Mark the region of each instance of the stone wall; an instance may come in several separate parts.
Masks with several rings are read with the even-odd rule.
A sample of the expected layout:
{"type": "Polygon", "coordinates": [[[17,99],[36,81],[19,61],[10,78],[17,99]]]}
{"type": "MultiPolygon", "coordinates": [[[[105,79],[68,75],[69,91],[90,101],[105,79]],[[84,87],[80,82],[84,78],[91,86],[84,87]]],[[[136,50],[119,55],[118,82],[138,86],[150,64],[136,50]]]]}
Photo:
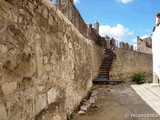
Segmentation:
{"type": "Polygon", "coordinates": [[[93,75],[92,73],[93,79],[97,78],[99,71],[99,69],[101,65],[103,60],[105,50],[104,52],[104,50],[102,51],[102,48],[97,45],[98,44],[93,44],[93,45],[92,49],[93,47],[92,52],[92,71],[93,75]],[[100,52],[101,50],[102,52],[100,52]],[[99,58],[96,58],[97,57],[99,58]]]}
{"type": "Polygon", "coordinates": [[[79,31],[83,36],[87,37],[87,26],[80,14],[75,5],[74,4],[73,0],[56,0],[56,1],[55,5],[57,6],[60,11],[61,9],[61,11],[71,22],[79,31]]]}
{"type": "Polygon", "coordinates": [[[144,53],[151,54],[152,54],[152,39],[153,38],[149,37],[142,39],[138,36],[137,39],[137,51],[144,53]]]}
{"type": "Polygon", "coordinates": [[[144,72],[149,75],[153,74],[152,73],[152,55],[138,52],[134,51],[130,51],[122,49],[117,49],[113,52],[115,53],[116,57],[113,62],[112,65],[110,73],[110,79],[113,80],[122,80],[129,81],[131,80],[131,76],[135,73],[140,72],[144,72]]]}
{"type": "Polygon", "coordinates": [[[73,0],[56,0],[56,3],[55,4],[60,11],[64,14],[77,29],[82,35],[89,39],[94,41],[95,42],[100,46],[102,47],[106,47],[106,40],[102,37],[99,35],[99,24],[98,22],[94,23],[94,27],[93,29],[92,24],[88,24],[88,26],[84,21],[80,13],[74,4],[73,0]]]}
{"type": "Polygon", "coordinates": [[[50,0],[1,0],[0,3],[0,97],[0,120],[35,120],[33,119],[42,120],[65,120],[67,115],[71,113],[92,86],[92,80],[96,77],[103,58],[103,49],[90,40],[83,37],[79,32],[63,14],[56,8],[52,4],[50,0]]]}

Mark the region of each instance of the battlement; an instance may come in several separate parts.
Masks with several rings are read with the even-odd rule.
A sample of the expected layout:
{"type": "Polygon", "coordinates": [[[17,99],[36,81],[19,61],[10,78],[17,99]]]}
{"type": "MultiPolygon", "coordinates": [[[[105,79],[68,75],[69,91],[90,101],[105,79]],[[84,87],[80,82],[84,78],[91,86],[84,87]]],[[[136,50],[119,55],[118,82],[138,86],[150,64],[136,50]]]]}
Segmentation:
{"type": "Polygon", "coordinates": [[[95,42],[99,45],[106,48],[116,49],[117,48],[128,50],[135,50],[137,49],[132,46],[134,45],[129,45],[128,43],[120,42],[116,40],[113,38],[109,38],[108,36],[106,37],[101,37],[99,34],[99,23],[96,21],[94,24],[94,28],[91,23],[87,25],[84,21],[82,17],[77,9],[74,4],[73,0],[56,0],[56,4],[55,4],[62,12],[71,22],[79,31],[83,36],[89,39],[94,41],[95,42]]]}
{"type": "Polygon", "coordinates": [[[83,36],[89,39],[94,41],[99,45],[104,47],[106,44],[106,43],[105,39],[100,36],[99,33],[99,23],[97,21],[94,23],[94,27],[93,29],[92,24],[88,24],[88,26],[84,21],[79,12],[75,6],[73,2],[73,0],[56,0],[56,3],[55,4],[62,12],[71,22],[79,31],[83,36]]]}
{"type": "Polygon", "coordinates": [[[107,36],[103,38],[105,39],[107,44],[106,45],[107,48],[113,49],[113,50],[118,48],[121,49],[132,51],[136,51],[136,49],[133,45],[129,45],[129,44],[122,41],[120,43],[119,41],[114,39],[115,38],[109,38],[111,37],[107,36]]]}
{"type": "Polygon", "coordinates": [[[72,23],[79,31],[83,36],[87,38],[88,37],[87,34],[87,26],[80,14],[76,7],[75,6],[73,2],[73,0],[56,0],[55,6],[56,5],[59,9],[59,10],[63,11],[62,12],[72,23]]]}
{"type": "Polygon", "coordinates": [[[147,37],[143,39],[141,39],[138,35],[137,37],[137,51],[145,53],[152,54],[152,38],[151,37],[147,37]]]}

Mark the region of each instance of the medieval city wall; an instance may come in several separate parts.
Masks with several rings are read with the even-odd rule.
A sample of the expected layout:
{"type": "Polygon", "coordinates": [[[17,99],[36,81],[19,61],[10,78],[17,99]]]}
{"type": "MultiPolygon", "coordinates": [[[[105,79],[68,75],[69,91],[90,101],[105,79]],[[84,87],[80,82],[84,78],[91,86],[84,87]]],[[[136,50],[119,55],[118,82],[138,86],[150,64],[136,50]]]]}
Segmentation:
{"type": "Polygon", "coordinates": [[[66,120],[66,116],[71,114],[75,107],[77,107],[81,100],[87,93],[90,89],[92,85],[92,80],[97,77],[99,68],[103,59],[104,50],[94,42],[82,36],[78,30],[71,23],[57,8],[53,6],[50,0],[0,0],[0,97],[0,120],[35,120],[33,119],[41,120],[66,120]]]}
{"type": "Polygon", "coordinates": [[[142,72],[147,74],[148,75],[152,75],[152,56],[151,54],[147,54],[135,51],[133,51],[122,49],[117,49],[115,50],[114,51],[115,55],[115,59],[113,60],[112,65],[110,72],[110,79],[113,80],[124,80],[126,82],[131,80],[131,76],[135,73],[137,73],[142,72]]]}
{"type": "MultiPolygon", "coordinates": [[[[61,9],[52,5],[51,0],[0,0],[0,97],[0,120],[35,120],[33,119],[42,120],[66,120],[66,116],[71,114],[73,110],[77,107],[81,100],[87,93],[90,89],[92,85],[92,80],[97,77],[104,55],[104,47],[107,46],[104,38],[100,37],[90,24],[88,28],[79,13],[73,4],[73,0],[69,0],[70,6],[72,10],[68,13],[62,14],[69,7],[61,9]]],[[[113,62],[110,74],[110,79],[124,79],[129,78],[134,72],[144,72],[148,73],[152,72],[152,59],[151,55],[141,53],[133,51],[133,46],[122,43],[119,48],[113,47],[116,57],[113,62]]]]}
{"type": "Polygon", "coordinates": [[[144,53],[151,54],[152,54],[152,39],[153,38],[149,37],[142,39],[139,37],[137,37],[137,51],[144,53]]]}

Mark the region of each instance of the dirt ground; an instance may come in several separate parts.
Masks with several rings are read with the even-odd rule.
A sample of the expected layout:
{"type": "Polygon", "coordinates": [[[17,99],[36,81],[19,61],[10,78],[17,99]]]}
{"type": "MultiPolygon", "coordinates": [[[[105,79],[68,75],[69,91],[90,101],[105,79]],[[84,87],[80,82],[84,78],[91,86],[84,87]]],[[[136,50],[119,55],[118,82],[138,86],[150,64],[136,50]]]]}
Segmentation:
{"type": "Polygon", "coordinates": [[[160,120],[160,118],[157,113],[144,102],[135,92],[130,86],[130,84],[121,84],[117,85],[97,85],[92,88],[95,89],[98,91],[98,98],[95,104],[92,104],[91,106],[88,110],[85,115],[81,115],[75,114],[73,119],[76,120],[160,120]]]}

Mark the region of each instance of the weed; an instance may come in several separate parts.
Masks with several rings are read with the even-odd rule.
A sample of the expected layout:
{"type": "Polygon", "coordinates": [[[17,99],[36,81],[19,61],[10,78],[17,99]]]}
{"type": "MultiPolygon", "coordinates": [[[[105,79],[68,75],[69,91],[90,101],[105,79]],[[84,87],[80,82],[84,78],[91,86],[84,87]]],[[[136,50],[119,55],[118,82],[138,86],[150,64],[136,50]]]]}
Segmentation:
{"type": "Polygon", "coordinates": [[[132,76],[132,80],[138,84],[143,84],[147,82],[147,79],[145,73],[136,73],[132,76]]]}

